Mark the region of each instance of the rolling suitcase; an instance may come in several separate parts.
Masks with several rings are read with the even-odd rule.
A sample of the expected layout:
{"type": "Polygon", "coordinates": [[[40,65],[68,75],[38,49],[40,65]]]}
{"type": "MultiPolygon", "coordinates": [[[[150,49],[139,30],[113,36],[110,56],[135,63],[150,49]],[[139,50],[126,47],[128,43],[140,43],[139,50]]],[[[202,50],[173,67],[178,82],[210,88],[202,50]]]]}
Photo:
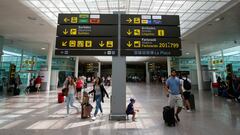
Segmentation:
{"type": "Polygon", "coordinates": [[[175,126],[175,121],[176,123],[174,116],[174,108],[172,108],[169,106],[165,106],[163,109],[163,118],[165,122],[168,126],[175,126]]]}
{"type": "Polygon", "coordinates": [[[62,92],[58,93],[58,103],[63,103],[64,101],[64,97],[62,93],[60,93],[62,92]]]}
{"type": "Polygon", "coordinates": [[[190,94],[189,103],[190,101],[190,107],[192,111],[195,111],[195,102],[194,95],[192,94],[190,94]]]}
{"type": "Polygon", "coordinates": [[[91,117],[91,113],[92,109],[93,108],[91,104],[83,104],[82,106],[82,110],[81,113],[82,111],[81,116],[82,119],[91,117]]]}

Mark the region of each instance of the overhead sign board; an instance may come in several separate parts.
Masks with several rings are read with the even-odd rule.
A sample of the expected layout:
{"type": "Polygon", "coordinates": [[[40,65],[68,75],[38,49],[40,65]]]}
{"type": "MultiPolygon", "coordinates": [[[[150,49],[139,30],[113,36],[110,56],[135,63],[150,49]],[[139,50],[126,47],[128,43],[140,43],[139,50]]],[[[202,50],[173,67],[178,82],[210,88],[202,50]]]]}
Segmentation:
{"type": "Polygon", "coordinates": [[[56,55],[72,56],[81,56],[79,55],[88,56],[116,56],[118,55],[118,51],[116,50],[95,50],[93,51],[92,49],[88,50],[77,50],[61,49],[56,49],[55,52],[56,55]]]}
{"type": "Polygon", "coordinates": [[[117,51],[118,45],[117,47],[118,21],[118,15],[114,14],[110,15],[111,14],[59,14],[58,21],[57,33],[56,44],[55,55],[74,55],[78,56],[82,55],[93,56],[113,56],[117,55],[117,51]]]}
{"type": "Polygon", "coordinates": [[[58,19],[58,24],[62,25],[69,24],[73,25],[80,24],[91,24],[95,25],[110,24],[115,24],[115,26],[118,22],[118,15],[116,14],[59,14],[58,19]]]}
{"type": "Polygon", "coordinates": [[[124,56],[180,56],[181,54],[181,44],[179,22],[179,16],[175,15],[123,15],[125,14],[121,15],[121,55],[124,56]]]}
{"type": "Polygon", "coordinates": [[[126,25],[152,25],[169,26],[178,26],[180,24],[179,21],[179,16],[175,15],[127,15],[123,14],[122,16],[121,14],[121,24],[126,25]]]}
{"type": "Polygon", "coordinates": [[[181,50],[163,49],[157,49],[159,50],[155,49],[156,50],[152,49],[141,50],[133,49],[135,50],[131,49],[133,50],[127,50],[121,51],[121,55],[126,56],[181,56],[182,54],[181,50]]]}
{"type": "Polygon", "coordinates": [[[162,26],[124,26],[124,24],[121,28],[121,36],[134,37],[180,37],[180,28],[178,27],[162,26]]]}
{"type": "Polygon", "coordinates": [[[61,49],[117,49],[117,38],[101,37],[97,37],[93,38],[91,37],[57,37],[56,42],[56,48],[61,49]]]}
{"type": "Polygon", "coordinates": [[[122,49],[171,49],[169,50],[176,49],[181,49],[181,40],[178,38],[122,38],[121,43],[122,49]]]}
{"type": "Polygon", "coordinates": [[[57,36],[62,36],[66,37],[67,36],[94,36],[98,37],[113,36],[117,36],[118,31],[116,25],[58,25],[57,30],[57,36]]]}

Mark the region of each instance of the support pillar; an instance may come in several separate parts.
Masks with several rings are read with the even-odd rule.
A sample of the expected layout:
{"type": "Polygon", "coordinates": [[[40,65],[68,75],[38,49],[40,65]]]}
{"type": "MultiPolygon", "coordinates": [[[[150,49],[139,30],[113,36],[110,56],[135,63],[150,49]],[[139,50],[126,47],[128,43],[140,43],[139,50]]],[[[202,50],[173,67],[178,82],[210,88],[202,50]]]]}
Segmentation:
{"type": "Polygon", "coordinates": [[[3,51],[4,37],[0,36],[0,70],[2,67],[2,59],[3,51]]]}
{"type": "Polygon", "coordinates": [[[101,62],[98,62],[98,71],[97,76],[100,77],[101,77],[101,62]]]}
{"type": "Polygon", "coordinates": [[[149,62],[146,62],[146,84],[150,84],[150,80],[149,69],[149,65],[148,67],[149,62]]]}
{"type": "Polygon", "coordinates": [[[49,92],[50,90],[50,86],[51,76],[52,62],[52,56],[53,48],[54,44],[52,43],[48,45],[48,49],[47,62],[47,67],[48,71],[47,74],[47,78],[48,82],[47,80],[47,86],[46,91],[49,92]]]}
{"type": "Polygon", "coordinates": [[[112,92],[110,108],[110,117],[108,117],[112,120],[126,120],[126,79],[126,57],[124,56],[120,56],[121,40],[120,31],[121,27],[120,23],[121,21],[120,14],[122,13],[118,12],[115,12],[115,14],[118,14],[118,56],[113,56],[112,59],[112,92]]]}
{"type": "Polygon", "coordinates": [[[75,62],[75,77],[79,78],[78,77],[78,73],[79,65],[79,57],[77,55],[75,62]]]}
{"type": "Polygon", "coordinates": [[[198,86],[198,90],[203,90],[203,82],[202,73],[201,64],[201,60],[200,49],[198,44],[195,44],[195,51],[196,65],[197,72],[198,86]]]}
{"type": "Polygon", "coordinates": [[[20,71],[22,70],[23,60],[23,54],[24,52],[22,48],[21,53],[20,66],[19,72],[20,71]]]}
{"type": "Polygon", "coordinates": [[[168,78],[171,74],[171,57],[167,57],[167,68],[168,78]]]}

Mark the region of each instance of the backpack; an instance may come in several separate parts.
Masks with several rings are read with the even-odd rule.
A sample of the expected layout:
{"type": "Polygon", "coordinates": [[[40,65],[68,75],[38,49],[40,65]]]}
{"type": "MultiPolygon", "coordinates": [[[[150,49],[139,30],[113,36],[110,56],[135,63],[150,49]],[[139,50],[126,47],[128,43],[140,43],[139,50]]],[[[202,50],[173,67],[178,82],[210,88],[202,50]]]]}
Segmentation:
{"type": "Polygon", "coordinates": [[[184,79],[183,80],[183,88],[186,90],[190,90],[191,88],[191,83],[186,79],[188,78],[184,79]]]}

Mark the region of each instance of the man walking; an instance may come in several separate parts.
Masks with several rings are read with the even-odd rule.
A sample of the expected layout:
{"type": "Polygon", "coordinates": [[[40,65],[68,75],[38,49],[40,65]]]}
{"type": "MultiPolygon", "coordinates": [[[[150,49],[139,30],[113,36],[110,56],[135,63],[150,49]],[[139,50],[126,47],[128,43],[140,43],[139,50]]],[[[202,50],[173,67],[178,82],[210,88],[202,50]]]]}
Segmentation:
{"type": "Polygon", "coordinates": [[[178,114],[181,112],[183,104],[182,96],[182,92],[180,80],[176,75],[176,70],[172,70],[171,72],[171,76],[167,79],[166,83],[166,87],[165,91],[166,90],[168,94],[167,95],[169,98],[169,106],[173,108],[177,107],[177,112],[176,110],[175,116],[177,121],[180,121],[178,114]]]}

